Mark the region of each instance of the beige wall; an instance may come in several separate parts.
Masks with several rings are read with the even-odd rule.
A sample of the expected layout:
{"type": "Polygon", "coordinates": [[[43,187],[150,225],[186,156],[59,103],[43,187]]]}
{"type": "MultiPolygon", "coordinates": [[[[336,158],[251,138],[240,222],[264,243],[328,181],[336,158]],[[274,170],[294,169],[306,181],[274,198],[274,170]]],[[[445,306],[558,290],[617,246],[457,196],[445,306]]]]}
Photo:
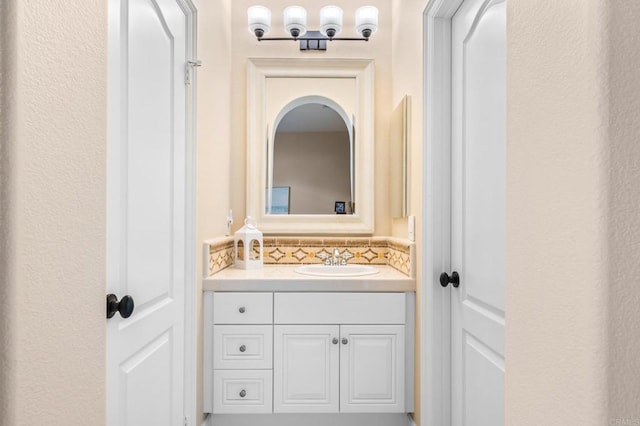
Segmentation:
{"type": "MultiPolygon", "coordinates": [[[[198,357],[197,366],[197,413],[202,413],[202,389],[203,377],[202,370],[203,340],[202,298],[203,254],[203,241],[212,237],[224,235],[226,228],[226,216],[230,208],[231,141],[230,130],[231,117],[229,107],[231,96],[230,84],[231,78],[231,0],[197,0],[195,4],[198,10],[198,57],[204,65],[197,70],[197,165],[198,169],[197,184],[197,270],[196,294],[197,298],[198,357]]],[[[240,221],[236,214],[236,221],[240,221]]]]}
{"type": "Polygon", "coordinates": [[[640,421],[639,339],[640,295],[638,260],[640,188],[640,160],[638,112],[640,55],[638,51],[640,7],[637,2],[593,0],[550,2],[512,0],[508,5],[507,244],[507,344],[506,423],[522,425],[559,424],[607,425],[624,420],[640,421]]]}
{"type": "MultiPolygon", "coordinates": [[[[231,202],[236,220],[234,230],[241,226],[245,210],[246,116],[246,63],[248,58],[256,57],[273,58],[362,58],[375,60],[375,219],[375,235],[390,235],[390,218],[388,198],[388,146],[391,104],[391,0],[372,0],[344,1],[335,3],[344,9],[344,36],[355,36],[354,23],[355,10],[362,5],[371,4],[380,9],[380,23],[378,32],[367,42],[330,42],[326,52],[301,52],[295,42],[259,42],[248,32],[246,10],[256,2],[252,0],[237,0],[232,3],[232,42],[231,127],[231,202]]],[[[267,3],[272,12],[272,36],[284,35],[282,20],[282,10],[292,2],[285,0],[274,0],[267,3]]],[[[304,0],[295,3],[306,8],[308,12],[308,28],[319,29],[319,11],[322,5],[312,0],[304,0]]]]}
{"type": "Polygon", "coordinates": [[[609,163],[608,178],[608,238],[609,262],[606,281],[610,286],[608,305],[608,397],[609,407],[608,420],[634,418],[640,425],[640,212],[640,51],[638,47],[640,40],[640,2],[617,0],[610,2],[610,8],[606,16],[609,33],[607,40],[607,52],[608,62],[607,77],[609,100],[607,115],[609,152],[603,162],[609,163]]]}
{"type": "Polygon", "coordinates": [[[508,4],[507,159],[507,211],[506,370],[506,423],[521,425],[560,424],[607,425],[606,396],[607,371],[606,342],[607,320],[607,226],[608,182],[606,98],[606,8],[597,1],[548,2],[543,8],[538,1],[513,1],[508,4]]]}
{"type": "MultiPolygon", "coordinates": [[[[390,107],[398,107],[405,95],[411,96],[411,105],[409,119],[410,125],[408,142],[410,155],[409,162],[409,185],[408,192],[409,200],[408,215],[415,216],[416,256],[416,275],[417,279],[416,304],[416,360],[420,360],[421,353],[422,315],[422,305],[423,291],[421,284],[423,273],[422,269],[423,223],[422,211],[423,193],[423,130],[422,126],[423,112],[423,75],[422,12],[426,5],[426,0],[393,0],[392,5],[393,22],[392,47],[392,94],[390,107]]],[[[420,409],[420,400],[421,396],[419,379],[422,367],[417,361],[415,375],[416,379],[416,411],[414,416],[416,423],[420,425],[421,416],[420,409]]],[[[393,219],[393,236],[407,238],[406,220],[393,219]]]]}
{"type": "Polygon", "coordinates": [[[54,1],[22,0],[1,2],[2,78],[2,137],[0,163],[1,192],[0,252],[0,425],[101,425],[105,423],[105,260],[106,80],[106,1],[74,0],[54,1]]]}

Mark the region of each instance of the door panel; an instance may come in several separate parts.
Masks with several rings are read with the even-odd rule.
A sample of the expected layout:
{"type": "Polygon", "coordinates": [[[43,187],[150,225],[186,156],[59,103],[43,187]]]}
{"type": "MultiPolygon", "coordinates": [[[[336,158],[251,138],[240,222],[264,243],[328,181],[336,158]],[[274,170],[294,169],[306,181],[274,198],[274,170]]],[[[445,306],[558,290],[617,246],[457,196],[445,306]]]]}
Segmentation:
{"type": "Polygon", "coordinates": [[[377,412],[404,412],[404,326],[392,325],[376,326],[341,326],[340,383],[340,411],[354,413],[377,412]]]}
{"type": "Polygon", "coordinates": [[[186,59],[186,15],[175,0],[109,0],[109,114],[107,228],[107,290],[120,298],[129,293],[135,301],[135,311],[129,319],[123,319],[117,314],[107,322],[107,424],[112,426],[135,425],[180,425],[183,419],[184,299],[186,261],[185,211],[186,169],[185,119],[186,114],[184,74],[186,59]]]}
{"type": "Polygon", "coordinates": [[[452,425],[457,426],[498,426],[503,424],[504,338],[504,305],[505,265],[504,261],[505,175],[505,74],[506,0],[465,0],[454,16],[452,23],[452,177],[451,267],[460,274],[460,287],[452,289],[452,425]]]}
{"type": "Polygon", "coordinates": [[[165,333],[123,362],[121,366],[119,383],[121,387],[119,391],[119,395],[126,395],[128,400],[126,418],[131,425],[160,425],[169,424],[167,420],[171,418],[171,392],[170,383],[172,367],[171,363],[172,345],[170,333],[165,333]],[[158,376],[157,386],[149,386],[148,380],[149,376],[158,376]],[[157,409],[144,411],[136,409],[141,406],[155,406],[157,409]]]}
{"type": "Polygon", "coordinates": [[[339,326],[335,325],[294,325],[290,326],[274,326],[274,412],[300,412],[313,413],[330,412],[337,413],[339,409],[339,345],[333,343],[333,339],[339,338],[339,326]]]}

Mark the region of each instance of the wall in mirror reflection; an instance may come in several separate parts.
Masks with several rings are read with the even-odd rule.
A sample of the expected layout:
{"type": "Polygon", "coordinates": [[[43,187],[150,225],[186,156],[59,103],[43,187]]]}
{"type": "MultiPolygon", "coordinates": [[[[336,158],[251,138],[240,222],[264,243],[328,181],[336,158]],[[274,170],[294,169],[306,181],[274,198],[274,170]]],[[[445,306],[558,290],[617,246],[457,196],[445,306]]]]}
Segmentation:
{"type": "Polygon", "coordinates": [[[331,107],[325,104],[312,102],[295,107],[284,115],[276,128],[273,145],[271,196],[267,193],[266,214],[352,214],[353,184],[352,178],[353,160],[353,142],[348,125],[343,117],[331,107]]]}

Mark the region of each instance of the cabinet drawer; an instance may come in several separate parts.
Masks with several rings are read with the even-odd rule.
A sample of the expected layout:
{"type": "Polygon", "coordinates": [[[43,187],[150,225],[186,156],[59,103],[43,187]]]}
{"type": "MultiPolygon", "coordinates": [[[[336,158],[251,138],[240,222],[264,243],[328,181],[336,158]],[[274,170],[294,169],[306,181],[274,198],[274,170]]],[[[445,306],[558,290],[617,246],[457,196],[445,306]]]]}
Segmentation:
{"type": "Polygon", "coordinates": [[[406,295],[402,293],[275,293],[274,298],[275,315],[274,324],[406,324],[406,295]]]}
{"type": "Polygon", "coordinates": [[[213,315],[215,324],[271,324],[273,316],[273,293],[214,293],[214,310],[213,315]]]}
{"type": "Polygon", "coordinates": [[[213,410],[215,414],[236,413],[272,413],[272,370],[215,370],[213,379],[214,383],[214,405],[213,410]]]}
{"type": "Polygon", "coordinates": [[[214,369],[272,369],[272,353],[273,331],[271,325],[214,325],[214,369]]]}

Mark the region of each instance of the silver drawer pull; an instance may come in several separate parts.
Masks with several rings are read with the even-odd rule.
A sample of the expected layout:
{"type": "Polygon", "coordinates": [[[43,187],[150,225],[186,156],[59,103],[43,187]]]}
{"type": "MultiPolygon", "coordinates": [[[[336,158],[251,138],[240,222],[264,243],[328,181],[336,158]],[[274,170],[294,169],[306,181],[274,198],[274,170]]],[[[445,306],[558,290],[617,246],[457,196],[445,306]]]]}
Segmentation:
{"type": "Polygon", "coordinates": [[[239,312],[242,314],[245,313],[245,309],[246,310],[244,306],[243,306],[239,308],[239,312]]]}
{"type": "Polygon", "coordinates": [[[246,396],[246,392],[245,390],[241,390],[239,394],[240,397],[244,398],[246,396]]]}
{"type": "Polygon", "coordinates": [[[342,344],[344,345],[348,344],[348,340],[347,338],[343,338],[342,340],[342,344]]]}
{"type": "Polygon", "coordinates": [[[332,340],[332,342],[334,345],[339,343],[339,339],[335,337],[332,340]]]}
{"type": "Polygon", "coordinates": [[[245,352],[246,351],[246,347],[245,345],[241,345],[239,348],[240,353],[241,352],[245,352]]]}

